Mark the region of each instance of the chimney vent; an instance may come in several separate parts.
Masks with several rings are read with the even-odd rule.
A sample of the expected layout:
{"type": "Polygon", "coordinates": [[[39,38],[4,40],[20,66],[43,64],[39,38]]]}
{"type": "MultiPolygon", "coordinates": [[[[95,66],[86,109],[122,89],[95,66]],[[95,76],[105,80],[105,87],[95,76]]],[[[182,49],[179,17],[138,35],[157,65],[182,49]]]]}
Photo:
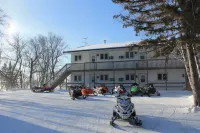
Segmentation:
{"type": "Polygon", "coordinates": [[[104,40],[104,44],[106,44],[106,40],[104,40]]]}

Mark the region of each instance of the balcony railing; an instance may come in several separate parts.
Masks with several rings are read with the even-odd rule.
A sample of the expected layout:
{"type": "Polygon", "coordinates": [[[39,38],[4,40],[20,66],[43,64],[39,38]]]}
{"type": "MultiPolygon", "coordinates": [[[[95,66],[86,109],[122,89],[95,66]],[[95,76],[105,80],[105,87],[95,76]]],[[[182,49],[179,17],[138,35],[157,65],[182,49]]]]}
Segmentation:
{"type": "Polygon", "coordinates": [[[184,69],[184,65],[180,60],[172,59],[171,59],[166,62],[166,60],[162,59],[157,59],[155,60],[141,60],[117,61],[98,62],[94,62],[78,63],[72,63],[70,69],[70,70],[75,71],[80,71],[84,70],[88,71],[93,70],[120,70],[133,69],[137,70],[150,69],[165,69],[163,68],[172,69],[184,69]]]}

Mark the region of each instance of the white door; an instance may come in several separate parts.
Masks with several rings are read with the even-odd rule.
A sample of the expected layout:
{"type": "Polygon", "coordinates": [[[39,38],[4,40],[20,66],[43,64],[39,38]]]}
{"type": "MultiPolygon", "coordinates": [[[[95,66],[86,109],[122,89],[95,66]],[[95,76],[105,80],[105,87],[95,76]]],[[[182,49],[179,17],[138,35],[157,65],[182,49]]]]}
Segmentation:
{"type": "Polygon", "coordinates": [[[147,82],[147,74],[139,74],[139,79],[138,77],[139,83],[139,84],[141,87],[145,85],[147,82]]]}

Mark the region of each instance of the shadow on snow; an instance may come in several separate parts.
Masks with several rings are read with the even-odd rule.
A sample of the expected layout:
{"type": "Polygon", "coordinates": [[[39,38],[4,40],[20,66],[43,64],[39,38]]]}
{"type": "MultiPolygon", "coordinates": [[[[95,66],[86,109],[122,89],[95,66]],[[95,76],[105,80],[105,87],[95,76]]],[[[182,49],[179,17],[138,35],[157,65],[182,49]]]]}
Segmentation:
{"type": "Polygon", "coordinates": [[[34,125],[34,124],[23,121],[16,119],[6,116],[0,115],[1,127],[1,132],[4,133],[26,133],[24,132],[29,133],[34,133],[38,132],[39,133],[39,132],[44,133],[59,133],[59,132],[48,128],[42,127],[38,125],[34,125]]]}

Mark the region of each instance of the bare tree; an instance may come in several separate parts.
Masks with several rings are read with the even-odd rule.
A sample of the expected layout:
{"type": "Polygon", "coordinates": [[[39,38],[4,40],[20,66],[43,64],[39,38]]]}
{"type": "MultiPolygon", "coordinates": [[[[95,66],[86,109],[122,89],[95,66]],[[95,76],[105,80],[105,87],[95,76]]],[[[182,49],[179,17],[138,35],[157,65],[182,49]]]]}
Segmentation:
{"type": "Polygon", "coordinates": [[[30,39],[28,42],[25,53],[26,61],[28,62],[29,74],[29,84],[31,89],[32,87],[32,82],[33,74],[39,71],[38,70],[37,68],[36,68],[38,64],[38,61],[40,57],[41,53],[41,51],[38,40],[35,36],[34,38],[30,39]]]}
{"type": "Polygon", "coordinates": [[[38,51],[40,51],[38,56],[37,63],[39,69],[37,70],[40,74],[39,79],[40,85],[42,85],[46,83],[50,78],[54,78],[55,77],[55,73],[56,67],[59,61],[59,59],[63,54],[62,50],[66,47],[62,37],[59,36],[52,33],[49,33],[48,36],[39,35],[39,36],[35,38],[35,45],[38,45],[38,51]]]}
{"type": "Polygon", "coordinates": [[[33,82],[37,81],[36,79],[37,77],[39,81],[38,81],[40,85],[42,85],[46,83],[50,78],[54,78],[57,65],[59,61],[59,59],[63,54],[62,50],[66,47],[62,37],[59,36],[52,33],[49,33],[48,36],[40,35],[37,36],[32,38],[28,41],[27,46],[25,52],[25,56],[27,63],[28,61],[29,76],[29,80],[30,88],[34,87],[33,86],[33,82]]]}
{"type": "Polygon", "coordinates": [[[26,45],[26,43],[19,35],[15,35],[14,37],[13,35],[12,41],[8,41],[8,43],[11,47],[13,52],[13,57],[11,57],[12,63],[10,63],[10,72],[9,77],[11,81],[10,85],[12,85],[9,87],[16,87],[18,83],[17,82],[19,81],[17,81],[20,75],[21,70],[23,61],[23,52],[26,45]]]}
{"type": "Polygon", "coordinates": [[[4,34],[3,33],[3,28],[7,21],[6,22],[7,16],[1,8],[0,9],[0,46],[1,44],[0,49],[0,62],[1,64],[2,56],[2,44],[1,40],[4,34]]]}
{"type": "Polygon", "coordinates": [[[40,72],[40,84],[42,85],[47,82],[49,78],[49,74],[50,60],[50,51],[49,49],[47,37],[45,36],[40,35],[37,39],[38,39],[38,43],[41,49],[41,55],[38,61],[40,72]]]}
{"type": "Polygon", "coordinates": [[[55,68],[59,60],[58,61],[59,57],[61,57],[63,54],[63,52],[62,52],[65,47],[66,47],[62,37],[56,35],[52,33],[49,33],[48,37],[48,41],[50,53],[50,58],[51,56],[50,63],[50,70],[51,76],[54,80],[55,76],[55,68]]]}
{"type": "Polygon", "coordinates": [[[4,36],[3,35],[2,28],[1,30],[2,26],[4,26],[6,24],[6,20],[7,16],[1,8],[0,9],[0,37],[4,36]]]}

